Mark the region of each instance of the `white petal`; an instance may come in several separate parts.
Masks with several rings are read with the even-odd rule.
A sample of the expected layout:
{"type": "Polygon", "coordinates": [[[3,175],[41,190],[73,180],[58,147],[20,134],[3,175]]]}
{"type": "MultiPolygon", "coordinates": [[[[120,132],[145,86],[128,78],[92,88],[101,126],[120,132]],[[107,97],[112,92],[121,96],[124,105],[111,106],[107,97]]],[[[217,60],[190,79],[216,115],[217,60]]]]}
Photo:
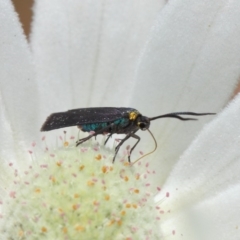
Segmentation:
{"type": "Polygon", "coordinates": [[[212,239],[225,240],[227,239],[236,240],[239,238],[239,226],[240,204],[239,200],[240,198],[240,185],[234,185],[222,192],[222,193],[200,202],[194,205],[188,205],[183,209],[176,213],[169,214],[168,219],[161,224],[161,228],[165,236],[164,239],[174,239],[197,240],[208,240],[212,239]],[[176,231],[175,236],[171,234],[173,229],[176,231]]]}
{"type": "MultiPolygon", "coordinates": [[[[234,205],[232,202],[236,201],[236,194],[239,201],[239,192],[232,191],[232,187],[237,184],[239,189],[240,181],[239,171],[240,167],[240,130],[239,126],[240,114],[240,94],[236,99],[213,121],[204,127],[202,132],[180,159],[168,179],[162,192],[169,191],[171,196],[161,206],[166,209],[171,209],[172,215],[168,217],[172,222],[175,217],[173,213],[177,213],[182,209],[188,209],[190,205],[197,209],[200,214],[195,214],[196,219],[200,220],[202,216],[206,217],[206,221],[210,215],[210,220],[214,219],[218,219],[216,215],[212,216],[207,208],[212,207],[212,211],[217,211],[219,216],[221,211],[221,218],[215,224],[214,228],[221,232],[222,225],[226,224],[225,229],[230,228],[233,230],[237,224],[236,218],[240,213],[239,203],[234,205]],[[225,204],[225,208],[220,208],[220,204],[225,204]],[[232,208],[237,212],[232,215],[232,208]],[[206,211],[204,210],[205,202],[207,203],[206,211]],[[196,205],[200,202],[200,207],[196,205]],[[225,193],[231,191],[233,193],[225,193]],[[212,200],[216,196],[216,200],[212,200]]],[[[161,199],[163,194],[159,194],[156,199],[161,199]]],[[[237,239],[229,237],[220,239],[237,239]]],[[[188,215],[188,211],[184,215],[185,219],[188,215]]],[[[189,219],[192,219],[189,214],[189,219]]]]}
{"type": "Polygon", "coordinates": [[[44,115],[43,119],[50,113],[54,111],[65,110],[75,107],[101,106],[105,105],[120,106],[127,104],[128,99],[131,95],[131,87],[133,83],[133,78],[137,57],[147,38],[151,25],[164,1],[153,0],[145,2],[120,0],[114,1],[58,1],[40,0],[36,2],[35,11],[35,16],[33,24],[33,33],[31,39],[33,53],[37,63],[40,88],[41,88],[44,106],[42,107],[44,115]]]}
{"type": "MultiPolygon", "coordinates": [[[[209,1],[188,0],[186,1],[177,0],[169,2],[161,12],[148,44],[142,56],[136,78],[135,94],[133,96],[132,105],[139,109],[143,114],[151,117],[169,112],[180,111],[211,112],[217,112],[225,105],[229,98],[239,77],[240,67],[240,25],[235,23],[240,22],[240,2],[236,0],[232,1],[219,0],[209,1]]],[[[184,151],[203,124],[211,119],[211,117],[202,117],[198,122],[182,122],[175,120],[166,119],[153,122],[151,128],[158,140],[158,150],[156,155],[156,168],[158,168],[159,180],[161,182],[165,179],[180,154],[184,151]]]]}
{"type": "Polygon", "coordinates": [[[178,196],[176,200],[180,206],[183,202],[188,205],[188,201],[192,201],[195,199],[204,198],[210,194],[214,194],[227,188],[231,185],[240,181],[239,171],[240,167],[240,150],[239,146],[240,142],[240,130],[239,126],[240,116],[240,94],[237,97],[219,116],[206,126],[180,159],[171,173],[164,187],[169,190],[173,190],[178,196]],[[172,189],[178,188],[177,192],[172,189]]]}
{"type": "Polygon", "coordinates": [[[37,88],[34,79],[34,74],[29,47],[18,19],[17,15],[14,11],[11,1],[5,0],[0,2],[0,34],[1,38],[0,47],[0,54],[1,58],[0,71],[1,76],[0,83],[0,89],[1,107],[0,111],[1,115],[1,131],[0,138],[1,146],[0,159],[2,159],[9,156],[8,152],[14,152],[19,154],[22,150],[24,151],[26,145],[28,146],[37,136],[37,132],[39,131],[38,112],[38,97],[37,88]]]}
{"type": "MultiPolygon", "coordinates": [[[[7,119],[5,109],[0,95],[0,104],[1,108],[0,121],[0,136],[1,142],[0,155],[1,163],[4,163],[4,160],[16,159],[16,157],[14,151],[12,151],[12,149],[14,146],[15,145],[14,138],[11,127],[10,121],[7,119]]],[[[1,165],[0,163],[0,167],[2,167],[1,165]]]]}

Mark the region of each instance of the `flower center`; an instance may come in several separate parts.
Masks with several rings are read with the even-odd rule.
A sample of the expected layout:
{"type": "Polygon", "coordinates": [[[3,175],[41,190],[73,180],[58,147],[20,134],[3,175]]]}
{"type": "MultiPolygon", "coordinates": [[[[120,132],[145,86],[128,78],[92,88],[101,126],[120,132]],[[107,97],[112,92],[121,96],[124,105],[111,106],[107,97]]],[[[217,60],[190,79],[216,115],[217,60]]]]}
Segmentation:
{"type": "Polygon", "coordinates": [[[94,146],[89,147],[83,146],[77,148],[72,144],[64,139],[62,148],[52,151],[47,150],[43,157],[35,159],[33,150],[29,152],[33,158],[31,166],[26,167],[25,171],[21,171],[15,168],[14,164],[9,164],[12,175],[12,183],[11,188],[7,189],[7,193],[1,201],[2,205],[2,212],[0,222],[0,232],[3,233],[4,239],[126,239],[160,239],[157,213],[150,188],[148,177],[152,172],[147,164],[138,163],[137,166],[131,166],[126,162],[125,158],[116,160],[115,164],[111,164],[113,153],[104,147],[94,146]]]}

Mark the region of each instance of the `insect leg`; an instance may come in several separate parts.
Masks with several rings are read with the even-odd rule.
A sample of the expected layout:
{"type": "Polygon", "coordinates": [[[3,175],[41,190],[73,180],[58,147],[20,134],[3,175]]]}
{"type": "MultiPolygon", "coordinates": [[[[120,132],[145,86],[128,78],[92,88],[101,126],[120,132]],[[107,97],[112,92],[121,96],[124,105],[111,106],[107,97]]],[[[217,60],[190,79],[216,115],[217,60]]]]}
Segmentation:
{"type": "Polygon", "coordinates": [[[91,135],[90,135],[87,137],[80,139],[76,142],[76,146],[77,146],[88,140],[93,137],[95,137],[99,134],[103,133],[104,132],[109,128],[114,126],[113,122],[112,124],[109,125],[104,128],[103,128],[91,135]]]}
{"type": "Polygon", "coordinates": [[[131,137],[135,138],[136,140],[137,138],[137,141],[133,147],[131,148],[130,153],[128,157],[128,161],[131,162],[130,160],[131,154],[134,149],[140,141],[140,137],[138,135],[132,134],[131,133],[131,137]]]}
{"type": "Polygon", "coordinates": [[[126,135],[125,138],[122,139],[120,143],[116,146],[115,150],[115,154],[113,159],[113,163],[114,163],[116,156],[122,144],[133,135],[136,135],[134,134],[137,130],[134,131],[126,135]]]}
{"type": "Polygon", "coordinates": [[[111,136],[114,134],[112,133],[110,133],[107,137],[107,138],[104,143],[105,146],[111,136]]]}

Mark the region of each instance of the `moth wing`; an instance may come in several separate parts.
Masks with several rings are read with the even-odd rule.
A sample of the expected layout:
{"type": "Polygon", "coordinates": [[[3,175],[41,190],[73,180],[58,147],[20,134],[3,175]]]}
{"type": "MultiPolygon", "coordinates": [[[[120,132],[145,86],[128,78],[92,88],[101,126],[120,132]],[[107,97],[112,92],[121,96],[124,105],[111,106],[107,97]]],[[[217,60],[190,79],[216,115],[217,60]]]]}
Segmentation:
{"type": "Polygon", "coordinates": [[[75,109],[64,112],[52,113],[46,120],[43,125],[41,129],[41,131],[47,131],[60,128],[74,126],[82,125],[92,123],[111,122],[120,118],[124,117],[129,110],[132,110],[129,108],[124,108],[104,107],[101,107],[97,108],[85,108],[75,109]]]}

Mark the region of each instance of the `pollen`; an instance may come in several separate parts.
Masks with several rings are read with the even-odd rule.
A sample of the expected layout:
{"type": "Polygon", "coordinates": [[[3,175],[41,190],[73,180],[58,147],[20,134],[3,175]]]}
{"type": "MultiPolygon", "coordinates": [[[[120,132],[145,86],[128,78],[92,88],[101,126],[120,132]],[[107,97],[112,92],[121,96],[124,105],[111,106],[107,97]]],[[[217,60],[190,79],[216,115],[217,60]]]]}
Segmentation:
{"type": "Polygon", "coordinates": [[[140,174],[138,172],[135,176],[135,179],[138,180],[140,179],[140,174]]]}
{"type": "Polygon", "coordinates": [[[42,227],[41,230],[44,234],[45,233],[47,232],[47,228],[46,227],[42,227]]]}
{"type": "Polygon", "coordinates": [[[65,146],[63,147],[68,147],[69,146],[69,142],[67,141],[65,141],[63,145],[65,146]]]}
{"type": "Polygon", "coordinates": [[[109,195],[105,195],[104,199],[107,201],[110,200],[110,196],[109,195]]]}
{"type": "Polygon", "coordinates": [[[39,188],[35,188],[34,192],[35,190],[35,193],[40,193],[41,191],[41,189],[39,188]]]}
{"type": "Polygon", "coordinates": [[[75,227],[75,231],[76,230],[80,232],[84,231],[85,229],[83,226],[79,225],[75,227]]]}
{"type": "Polygon", "coordinates": [[[83,165],[82,164],[79,168],[80,172],[81,171],[83,170],[85,166],[83,165]]]}
{"type": "Polygon", "coordinates": [[[124,180],[127,182],[129,180],[128,176],[124,176],[124,180]]]}
{"type": "Polygon", "coordinates": [[[61,208],[60,208],[57,210],[61,213],[63,213],[63,209],[61,208]]]}
{"type": "Polygon", "coordinates": [[[100,233],[102,239],[149,239],[154,240],[159,239],[156,234],[154,229],[158,229],[158,224],[155,220],[160,210],[153,207],[154,202],[150,190],[146,186],[149,180],[142,177],[150,173],[150,166],[146,169],[144,164],[140,165],[129,166],[126,155],[122,161],[117,161],[112,165],[112,158],[113,152],[111,152],[103,146],[97,149],[88,147],[84,153],[74,146],[69,145],[66,149],[63,145],[60,149],[46,151],[43,158],[35,159],[40,163],[24,167],[22,175],[19,170],[15,171],[16,166],[12,166],[12,179],[13,185],[7,196],[8,201],[0,200],[0,204],[6,213],[5,215],[0,215],[0,236],[3,232],[5,239],[15,239],[17,235],[19,239],[57,239],[61,240],[66,239],[98,239],[100,233]]]}
{"type": "Polygon", "coordinates": [[[105,173],[107,172],[108,168],[107,166],[102,166],[102,172],[105,173]]]}
{"type": "Polygon", "coordinates": [[[137,204],[132,204],[132,207],[136,209],[138,206],[137,204]]]}
{"type": "Polygon", "coordinates": [[[122,221],[120,220],[118,221],[117,222],[118,226],[121,226],[122,225],[122,221]]]}
{"type": "Polygon", "coordinates": [[[96,184],[91,180],[90,179],[87,183],[88,186],[94,186],[96,184]]]}
{"type": "Polygon", "coordinates": [[[50,179],[54,184],[56,182],[56,178],[52,176],[51,175],[50,179]]]}
{"type": "Polygon", "coordinates": [[[20,236],[18,237],[23,237],[24,235],[24,231],[20,230],[18,234],[20,236]]]}
{"type": "Polygon", "coordinates": [[[139,193],[139,189],[134,189],[134,193],[138,194],[139,193]]]}
{"type": "Polygon", "coordinates": [[[75,198],[79,198],[80,197],[78,193],[77,195],[75,192],[74,197],[75,198]]]}
{"type": "Polygon", "coordinates": [[[128,203],[124,206],[127,208],[131,208],[131,205],[132,204],[128,203]]]}
{"type": "Polygon", "coordinates": [[[130,163],[128,162],[124,162],[123,165],[126,166],[130,166],[130,163]]]}
{"type": "Polygon", "coordinates": [[[108,224],[108,226],[110,226],[114,224],[115,222],[115,220],[113,218],[108,224]]]}
{"type": "Polygon", "coordinates": [[[102,157],[101,154],[99,154],[94,158],[99,161],[103,158],[102,157]]]}
{"type": "Polygon", "coordinates": [[[127,214],[126,213],[125,211],[121,211],[121,215],[123,216],[127,214]]]}
{"type": "Polygon", "coordinates": [[[77,210],[79,207],[79,205],[78,204],[74,204],[72,207],[73,210],[77,210]]]}
{"type": "Polygon", "coordinates": [[[62,162],[58,161],[57,160],[56,164],[58,167],[62,166],[62,162]]]}

